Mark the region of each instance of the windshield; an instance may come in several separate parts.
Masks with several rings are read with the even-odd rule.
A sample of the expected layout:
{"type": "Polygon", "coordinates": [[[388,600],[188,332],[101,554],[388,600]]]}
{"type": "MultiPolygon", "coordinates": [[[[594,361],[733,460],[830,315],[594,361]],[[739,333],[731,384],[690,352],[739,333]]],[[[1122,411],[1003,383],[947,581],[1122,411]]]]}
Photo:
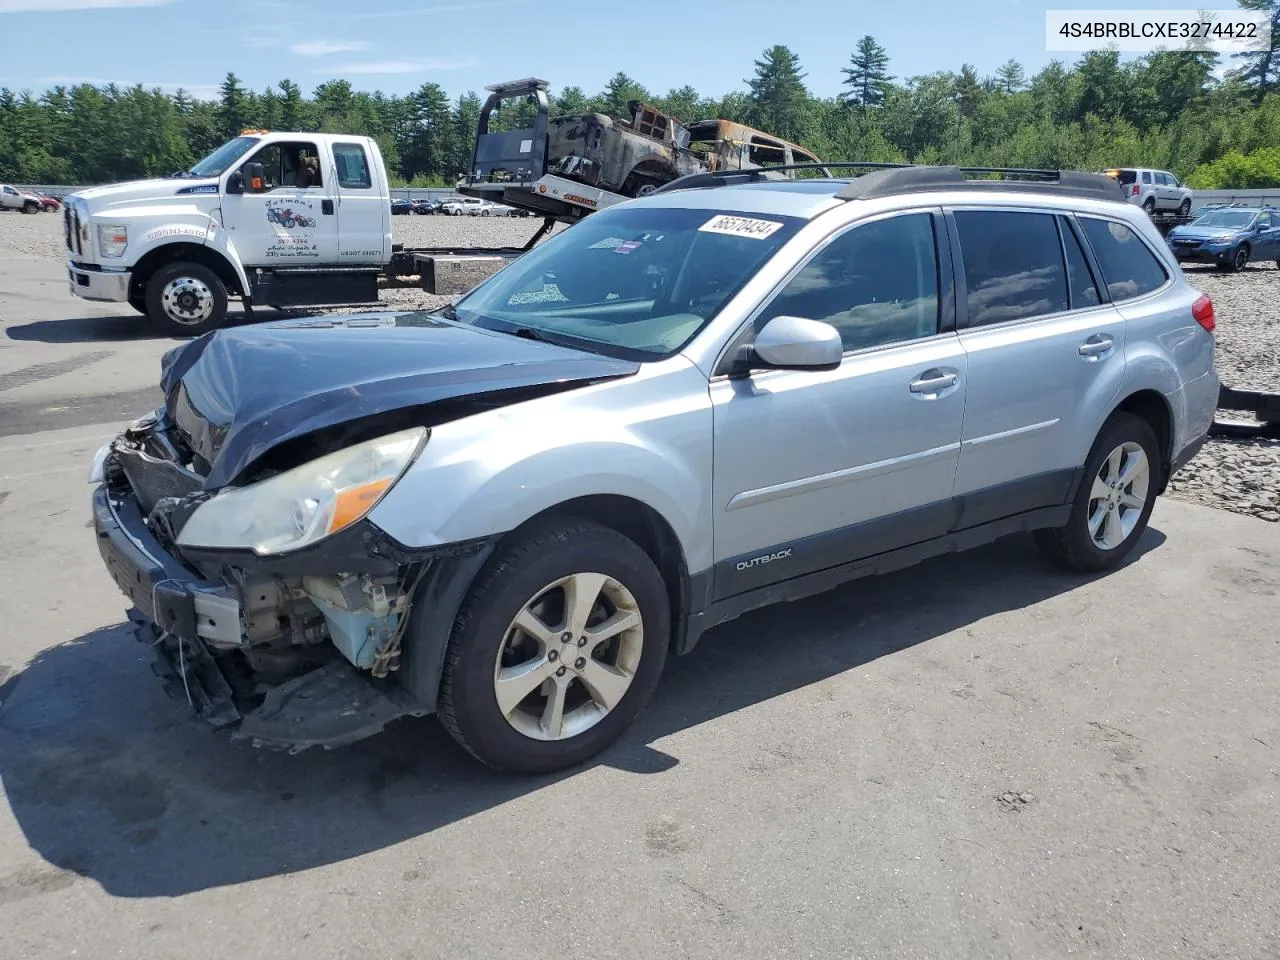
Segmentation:
{"type": "Polygon", "coordinates": [[[221,146],[202,160],[189,169],[189,174],[200,177],[213,177],[220,176],[259,139],[255,137],[237,137],[221,146]]]}
{"type": "Polygon", "coordinates": [[[795,217],[748,215],[719,210],[621,207],[596,213],[529,251],[458,302],[449,314],[462,322],[635,360],[653,360],[672,355],[684,346],[805,221],[795,217]]]}
{"type": "Polygon", "coordinates": [[[1247,228],[1256,216],[1255,212],[1249,211],[1215,210],[1201,215],[1194,222],[1195,226],[1240,229],[1247,228]]]}

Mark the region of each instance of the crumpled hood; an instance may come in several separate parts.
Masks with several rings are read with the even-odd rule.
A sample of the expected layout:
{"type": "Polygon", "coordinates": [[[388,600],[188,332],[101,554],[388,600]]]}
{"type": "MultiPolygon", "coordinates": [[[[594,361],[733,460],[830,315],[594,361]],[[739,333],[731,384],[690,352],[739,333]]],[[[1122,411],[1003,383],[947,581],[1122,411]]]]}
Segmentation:
{"type": "Polygon", "coordinates": [[[214,331],[171,350],[162,359],[161,385],[168,415],[209,468],[203,487],[211,491],[229,483],[266,452],[287,440],[368,416],[496,391],[543,387],[550,393],[608,378],[632,375],[641,368],[639,364],[450,322],[424,313],[368,314],[286,320],[214,331]]]}

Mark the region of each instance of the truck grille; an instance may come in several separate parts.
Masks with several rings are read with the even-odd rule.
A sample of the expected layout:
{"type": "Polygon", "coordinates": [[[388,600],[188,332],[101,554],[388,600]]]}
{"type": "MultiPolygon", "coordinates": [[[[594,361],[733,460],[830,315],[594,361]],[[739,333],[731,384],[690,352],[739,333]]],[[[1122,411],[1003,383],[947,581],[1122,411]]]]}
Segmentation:
{"type": "Polygon", "coordinates": [[[65,203],[64,208],[64,229],[67,247],[71,253],[79,255],[83,252],[80,234],[80,222],[78,214],[70,203],[65,203]]]}

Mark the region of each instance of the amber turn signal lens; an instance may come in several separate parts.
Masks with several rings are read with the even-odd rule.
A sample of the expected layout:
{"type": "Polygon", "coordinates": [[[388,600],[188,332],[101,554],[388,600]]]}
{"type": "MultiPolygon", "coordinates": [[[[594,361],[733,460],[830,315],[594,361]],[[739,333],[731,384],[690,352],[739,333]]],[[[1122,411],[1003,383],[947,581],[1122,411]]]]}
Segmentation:
{"type": "Polygon", "coordinates": [[[381,497],[390,488],[392,479],[382,479],[361,486],[349,488],[340,492],[337,496],[333,514],[328,527],[328,533],[332,534],[359,520],[373,508],[381,497]]]}

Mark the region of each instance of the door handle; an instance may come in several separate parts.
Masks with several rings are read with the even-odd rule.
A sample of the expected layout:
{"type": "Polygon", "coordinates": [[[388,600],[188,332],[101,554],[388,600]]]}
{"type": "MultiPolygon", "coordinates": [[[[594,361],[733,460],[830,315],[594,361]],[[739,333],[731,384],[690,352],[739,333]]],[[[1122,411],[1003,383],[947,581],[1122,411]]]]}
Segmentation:
{"type": "Polygon", "coordinates": [[[333,215],[334,211],[334,200],[326,198],[322,200],[322,215],[333,215]]]}
{"type": "Polygon", "coordinates": [[[1099,357],[1111,351],[1113,347],[1113,338],[1105,334],[1097,334],[1090,337],[1080,344],[1079,349],[1080,355],[1087,358],[1099,357]]]}
{"type": "Polygon", "coordinates": [[[943,390],[954,385],[958,379],[958,375],[954,373],[945,373],[941,370],[933,369],[922,373],[919,378],[911,382],[909,386],[910,392],[918,394],[938,394],[943,390]]]}

